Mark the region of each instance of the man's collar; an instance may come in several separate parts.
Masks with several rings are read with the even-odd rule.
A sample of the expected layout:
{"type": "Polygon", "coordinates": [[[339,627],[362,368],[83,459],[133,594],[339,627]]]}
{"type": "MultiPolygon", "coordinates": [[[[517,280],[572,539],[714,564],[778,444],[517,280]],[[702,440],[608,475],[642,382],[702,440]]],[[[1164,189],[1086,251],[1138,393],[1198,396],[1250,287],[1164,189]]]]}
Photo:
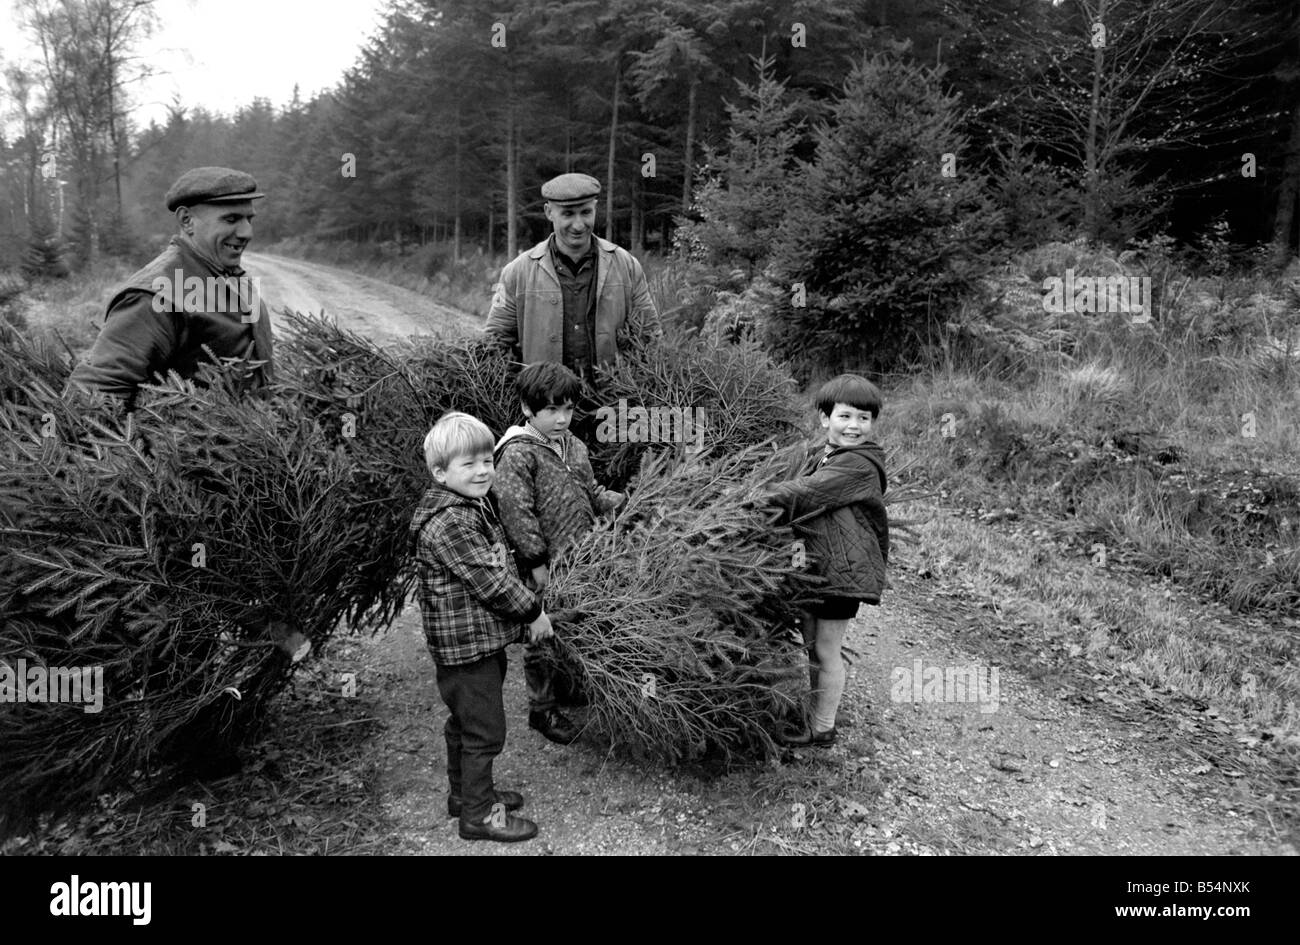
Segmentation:
{"type": "Polygon", "coordinates": [[[238,267],[232,270],[225,269],[212,257],[203,251],[191,240],[185,234],[178,234],[172,237],[171,242],[179,248],[193,256],[209,269],[213,275],[222,276],[241,276],[245,274],[245,270],[238,267]]]}
{"type": "MultiPolygon", "coordinates": [[[[588,250],[578,257],[576,261],[580,263],[586,259],[594,257],[599,247],[597,243],[598,237],[593,233],[590,238],[588,250]]],[[[559,258],[562,254],[558,246],[554,232],[547,239],[548,250],[551,254],[553,263],[559,264],[559,258]]]]}

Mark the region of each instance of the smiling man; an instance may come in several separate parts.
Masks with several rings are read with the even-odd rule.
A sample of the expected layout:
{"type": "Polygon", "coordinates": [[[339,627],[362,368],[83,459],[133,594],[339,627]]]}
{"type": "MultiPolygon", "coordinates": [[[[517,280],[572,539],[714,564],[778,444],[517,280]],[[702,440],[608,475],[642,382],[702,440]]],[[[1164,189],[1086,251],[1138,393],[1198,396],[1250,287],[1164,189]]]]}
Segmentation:
{"type": "Polygon", "coordinates": [[[554,231],[546,239],[504,266],[485,325],[486,333],[511,349],[524,365],[553,360],[562,363],[586,381],[591,381],[593,365],[614,362],[620,339],[634,333],[659,334],[660,324],[641,265],[629,252],[593,234],[600,183],[590,175],[571,173],[552,178],[540,188],[545,201],[544,212],[554,231]]]}
{"type": "Polygon", "coordinates": [[[272,376],[271,329],[267,310],[241,266],[243,253],[252,236],[253,201],[263,197],[251,175],[224,167],[199,167],[183,173],[166,194],[166,208],[174,214],[179,229],[164,251],[115,290],[108,306],[104,324],[88,356],[74,369],[68,385],[111,394],[132,409],[139,386],[173,370],[183,378],[194,378],[201,363],[216,358],[241,358],[262,363],[252,373],[252,386],[264,386],[272,376]]]}

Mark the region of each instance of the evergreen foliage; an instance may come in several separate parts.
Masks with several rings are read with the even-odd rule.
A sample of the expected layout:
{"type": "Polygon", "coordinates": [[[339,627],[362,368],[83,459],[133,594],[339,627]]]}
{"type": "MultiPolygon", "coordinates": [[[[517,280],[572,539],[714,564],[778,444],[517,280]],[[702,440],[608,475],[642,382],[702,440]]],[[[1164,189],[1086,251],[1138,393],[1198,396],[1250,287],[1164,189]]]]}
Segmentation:
{"type": "Polygon", "coordinates": [[[801,180],[802,199],[791,207],[779,235],[772,268],[775,282],[791,291],[769,320],[768,341],[779,354],[833,366],[892,368],[918,346],[931,320],[954,308],[987,263],[998,220],[974,169],[961,163],[967,142],[959,130],[958,97],[942,92],[937,74],[892,56],[882,55],[856,63],[846,82],[843,98],[832,107],[832,120],[819,128],[817,156],[801,180]]]}
{"type": "MultiPolygon", "coordinates": [[[[412,585],[407,526],[428,478],[420,448],[424,431],[447,409],[474,413],[499,432],[516,419],[511,364],[500,351],[478,340],[425,339],[381,348],[322,319],[292,317],[279,347],[279,384],[258,396],[238,394],[243,364],[206,369],[203,388],[176,379],[145,389],[133,415],[63,390],[69,367],[55,352],[17,340],[0,346],[0,533],[0,660],[11,666],[103,667],[103,711],[87,714],[81,704],[9,703],[0,715],[0,796],[9,815],[79,801],[183,761],[237,745],[253,731],[267,704],[291,677],[305,641],[316,650],[342,626],[379,629],[393,620],[412,585]]],[[[588,732],[645,758],[754,757],[769,751],[772,721],[790,705],[800,650],[790,641],[795,606],[809,583],[795,566],[790,530],[772,527],[752,503],[756,491],[797,464],[801,450],[772,448],[799,438],[790,379],[753,343],[715,348],[669,344],[635,352],[604,379],[612,391],[644,403],[699,407],[708,418],[705,452],[684,456],[679,447],[605,452],[601,477],[615,477],[621,464],[637,471],[628,506],[557,563],[553,606],[566,633],[564,652],[593,700],[588,732]],[[639,666],[656,674],[657,702],[631,701],[628,679],[639,666]]]]}

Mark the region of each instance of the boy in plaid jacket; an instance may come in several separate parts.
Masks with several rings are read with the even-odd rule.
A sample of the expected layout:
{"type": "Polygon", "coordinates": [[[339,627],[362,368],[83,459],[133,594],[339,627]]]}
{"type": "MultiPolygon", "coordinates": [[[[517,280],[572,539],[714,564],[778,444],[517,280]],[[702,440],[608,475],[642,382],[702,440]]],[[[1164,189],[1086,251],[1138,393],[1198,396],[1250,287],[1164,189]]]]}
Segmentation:
{"type": "Polygon", "coordinates": [[[466,414],[454,412],[443,415],[424,439],[424,455],[434,481],[422,498],[411,523],[410,534],[419,574],[419,597],[426,639],[435,664],[438,691],[451,713],[444,729],[450,790],[448,816],[459,816],[460,837],[508,842],[531,839],[537,833],[537,824],[509,812],[523,806],[521,794],[494,789],[492,762],[504,746],[506,727],[502,690],[507,664],[505,647],[522,639],[523,624],[528,626],[529,639],[536,642],[554,635],[539,595],[521,583],[489,491],[494,478],[492,434],[484,423],[466,414]]]}
{"type": "MultiPolygon", "coordinates": [[[[578,376],[558,362],[542,362],[524,368],[515,381],[526,423],[509,428],[496,446],[495,457],[498,475],[491,490],[499,505],[503,526],[521,570],[541,592],[549,581],[551,563],[569,545],[585,534],[602,514],[619,508],[627,498],[624,494],[601,488],[595,481],[586,445],[568,430],[583,387],[578,376]]],[[[525,645],[524,664],[529,702],[529,725],[554,743],[568,744],[577,738],[578,730],[557,708],[554,654],[548,651],[555,643],[550,639],[525,645]]]]}

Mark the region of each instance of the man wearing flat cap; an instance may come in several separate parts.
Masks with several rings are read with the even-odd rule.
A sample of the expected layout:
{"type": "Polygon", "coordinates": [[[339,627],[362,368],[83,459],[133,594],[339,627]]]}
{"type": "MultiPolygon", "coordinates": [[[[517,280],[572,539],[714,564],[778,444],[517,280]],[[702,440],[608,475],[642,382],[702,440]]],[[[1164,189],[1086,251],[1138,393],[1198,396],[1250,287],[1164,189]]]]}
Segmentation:
{"type": "Polygon", "coordinates": [[[593,234],[600,183],[587,174],[566,173],[547,181],[541,188],[546,216],[554,230],[547,239],[521,254],[503,268],[485,326],[486,333],[511,349],[522,364],[559,361],[589,382],[594,365],[614,362],[620,337],[631,333],[658,334],[661,326],[640,263],[625,250],[593,234]]]}
{"type": "Polygon", "coordinates": [[[248,378],[253,387],[265,386],[272,378],[271,328],[267,309],[240,263],[252,235],[253,201],[264,196],[251,175],[224,167],[199,167],[182,174],[165,195],[167,209],[174,214],[179,229],[164,251],[115,290],[108,304],[105,321],[89,354],[73,371],[68,385],[107,393],[133,409],[138,386],[173,371],[186,380],[195,377],[200,364],[215,359],[245,359],[259,363],[248,378]]]}
{"type": "MultiPolygon", "coordinates": [[[[588,174],[566,173],[547,181],[541,189],[546,217],[553,227],[550,236],[503,267],[484,330],[526,366],[546,362],[561,362],[583,381],[584,390],[570,428],[580,440],[590,440],[596,404],[594,366],[613,363],[623,339],[658,335],[662,331],[641,264],[627,251],[593,234],[600,183],[588,174]]],[[[524,663],[529,703],[529,725],[551,741],[567,745],[579,735],[572,722],[558,711],[560,676],[543,643],[526,643],[524,663]]],[[[534,568],[533,580],[545,584],[534,568]]]]}

